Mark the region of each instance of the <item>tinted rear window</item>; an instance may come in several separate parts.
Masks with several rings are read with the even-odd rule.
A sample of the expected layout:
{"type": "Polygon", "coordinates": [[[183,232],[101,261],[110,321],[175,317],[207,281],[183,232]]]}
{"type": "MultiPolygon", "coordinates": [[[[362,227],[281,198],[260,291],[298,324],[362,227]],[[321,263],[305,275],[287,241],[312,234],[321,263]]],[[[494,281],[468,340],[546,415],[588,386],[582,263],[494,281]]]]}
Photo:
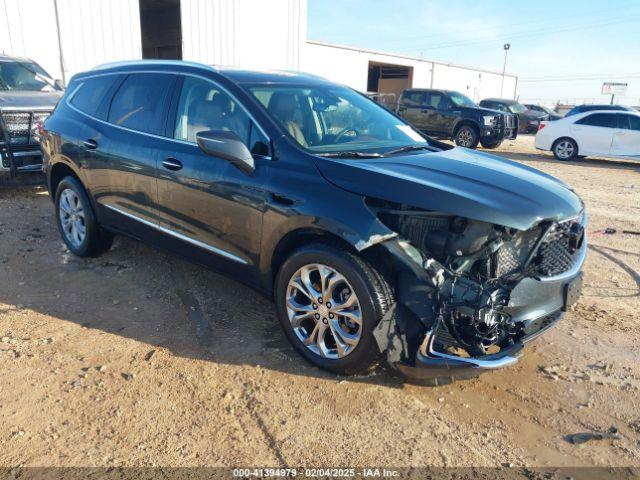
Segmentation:
{"type": "Polygon", "coordinates": [[[403,92],[403,104],[409,106],[421,106],[424,102],[424,93],[419,91],[415,91],[411,92],[403,92]]]}
{"type": "Polygon", "coordinates": [[[106,108],[107,100],[105,97],[109,90],[114,84],[119,77],[118,75],[109,75],[86,79],[81,84],[78,91],[71,98],[70,103],[81,111],[93,116],[103,119],[106,117],[106,108]]]}
{"type": "Polygon", "coordinates": [[[640,116],[635,115],[631,115],[619,114],[620,128],[629,130],[640,131],[640,116]]]}
{"type": "Polygon", "coordinates": [[[614,128],[617,126],[617,119],[616,114],[612,113],[595,113],[597,114],[592,114],[577,121],[576,124],[584,125],[601,127],[614,128]]]}
{"type": "Polygon", "coordinates": [[[160,134],[164,123],[163,112],[164,105],[175,77],[169,74],[157,74],[134,74],[127,77],[114,96],[109,113],[108,121],[114,124],[147,133],[160,134]]]}

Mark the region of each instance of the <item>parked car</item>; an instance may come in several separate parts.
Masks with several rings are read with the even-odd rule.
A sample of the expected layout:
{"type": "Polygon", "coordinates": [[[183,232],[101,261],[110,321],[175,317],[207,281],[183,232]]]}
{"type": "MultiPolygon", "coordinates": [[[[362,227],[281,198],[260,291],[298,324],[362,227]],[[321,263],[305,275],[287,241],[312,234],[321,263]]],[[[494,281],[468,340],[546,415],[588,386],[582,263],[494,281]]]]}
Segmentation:
{"type": "Polygon", "coordinates": [[[388,362],[412,377],[433,377],[435,383],[513,364],[525,344],[559,320],[580,294],[581,269],[586,253],[584,204],[562,181],[510,160],[441,143],[422,134],[393,113],[358,92],[312,75],[220,69],[184,62],[144,61],[103,66],[72,77],[68,90],[45,125],[42,145],[48,189],[55,206],[55,220],[68,250],[81,257],[100,255],[108,250],[115,234],[124,234],[215,268],[274,297],[277,315],[287,337],[302,356],[318,366],[345,375],[369,370],[384,351],[388,362]]]}
{"type": "Polygon", "coordinates": [[[543,122],[535,138],[535,147],[541,150],[552,151],[558,160],[572,160],[579,157],[592,156],[598,156],[640,159],[640,113],[632,111],[621,111],[601,110],[586,112],[568,116],[562,119],[551,123],[543,122]]]}
{"type": "Polygon", "coordinates": [[[40,171],[42,166],[42,158],[40,153],[38,128],[50,114],[60,97],[62,90],[60,83],[56,83],[38,64],[28,59],[0,55],[0,176],[13,175],[21,172],[40,171]]]}
{"type": "Polygon", "coordinates": [[[606,104],[602,105],[594,104],[582,104],[574,107],[567,112],[565,116],[571,116],[576,114],[581,113],[599,110],[624,111],[635,111],[632,108],[621,105],[614,105],[606,104]]]}
{"type": "Polygon", "coordinates": [[[528,109],[523,105],[514,100],[494,98],[491,98],[480,101],[480,106],[486,108],[494,109],[503,112],[517,115],[518,119],[518,133],[534,133],[536,132],[541,121],[548,120],[548,115],[533,111],[528,109]]]}
{"type": "Polygon", "coordinates": [[[485,148],[497,148],[505,138],[510,139],[515,139],[517,135],[517,119],[512,115],[480,107],[467,97],[459,92],[444,90],[422,89],[406,89],[402,93],[398,103],[397,113],[420,131],[437,138],[451,139],[459,146],[475,149],[479,143],[485,148]]]}
{"type": "Polygon", "coordinates": [[[543,116],[547,114],[549,121],[554,121],[563,118],[563,115],[559,114],[552,109],[548,107],[540,105],[532,104],[523,104],[526,108],[543,116]]]}

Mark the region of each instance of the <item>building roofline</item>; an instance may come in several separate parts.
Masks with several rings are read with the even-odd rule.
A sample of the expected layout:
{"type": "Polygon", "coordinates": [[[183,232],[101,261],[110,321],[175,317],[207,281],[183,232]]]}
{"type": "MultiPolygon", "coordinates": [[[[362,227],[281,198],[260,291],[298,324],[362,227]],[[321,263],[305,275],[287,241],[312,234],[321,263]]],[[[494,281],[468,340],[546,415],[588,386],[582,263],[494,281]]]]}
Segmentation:
{"type": "MultiPolygon", "coordinates": [[[[502,76],[502,72],[501,72],[458,64],[420,58],[411,56],[388,52],[372,50],[353,46],[349,46],[311,40],[306,40],[306,43],[316,45],[340,49],[372,54],[389,56],[414,61],[434,64],[437,65],[466,69],[476,71],[483,73],[489,73],[502,76]]],[[[503,74],[507,77],[518,78],[517,74],[507,73],[503,74]]]]}

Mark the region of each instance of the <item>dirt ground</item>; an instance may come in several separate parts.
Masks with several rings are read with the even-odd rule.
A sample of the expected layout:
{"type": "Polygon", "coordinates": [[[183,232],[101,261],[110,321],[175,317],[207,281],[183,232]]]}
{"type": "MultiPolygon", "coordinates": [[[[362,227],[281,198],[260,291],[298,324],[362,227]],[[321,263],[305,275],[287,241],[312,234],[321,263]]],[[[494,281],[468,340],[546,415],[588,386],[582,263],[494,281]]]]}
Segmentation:
{"type": "Polygon", "coordinates": [[[593,159],[563,164],[533,149],[532,137],[525,136],[502,147],[496,152],[559,177],[573,186],[586,202],[590,216],[589,247],[583,296],[564,321],[528,348],[520,362],[514,367],[442,387],[411,386],[383,369],[365,378],[338,378],[308,365],[288,345],[277,324],[270,301],[246,287],[200,267],[121,237],[106,256],[90,260],[75,258],[65,250],[54,223],[52,205],[43,187],[0,190],[0,466],[410,466],[640,466],[640,237],[622,230],[640,231],[640,164],[593,159]],[[618,438],[572,445],[564,437],[578,432],[605,431],[615,426],[618,438]],[[607,226],[617,230],[614,234],[601,233],[607,226]]]}

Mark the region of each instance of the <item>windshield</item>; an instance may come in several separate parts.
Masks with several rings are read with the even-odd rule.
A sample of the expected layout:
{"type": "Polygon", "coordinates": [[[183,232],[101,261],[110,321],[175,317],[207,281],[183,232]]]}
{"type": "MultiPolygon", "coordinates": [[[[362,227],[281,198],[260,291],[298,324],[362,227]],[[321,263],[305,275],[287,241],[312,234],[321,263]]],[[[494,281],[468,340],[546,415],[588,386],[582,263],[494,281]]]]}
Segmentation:
{"type": "Polygon", "coordinates": [[[517,103],[515,103],[507,106],[512,113],[522,113],[526,111],[527,109],[524,105],[517,103]]]}
{"type": "Polygon", "coordinates": [[[449,96],[451,100],[456,106],[465,107],[477,107],[476,103],[466,96],[458,92],[450,92],[449,96]]]}
{"type": "Polygon", "coordinates": [[[413,128],[373,101],[346,87],[329,85],[311,86],[269,85],[249,86],[250,91],[266,109],[283,131],[301,146],[315,153],[360,152],[382,152],[408,146],[427,146],[428,142],[413,128]]]}
{"type": "Polygon", "coordinates": [[[32,62],[4,61],[0,61],[0,90],[31,91],[55,91],[59,89],[54,86],[54,80],[38,65],[32,62]]]}

